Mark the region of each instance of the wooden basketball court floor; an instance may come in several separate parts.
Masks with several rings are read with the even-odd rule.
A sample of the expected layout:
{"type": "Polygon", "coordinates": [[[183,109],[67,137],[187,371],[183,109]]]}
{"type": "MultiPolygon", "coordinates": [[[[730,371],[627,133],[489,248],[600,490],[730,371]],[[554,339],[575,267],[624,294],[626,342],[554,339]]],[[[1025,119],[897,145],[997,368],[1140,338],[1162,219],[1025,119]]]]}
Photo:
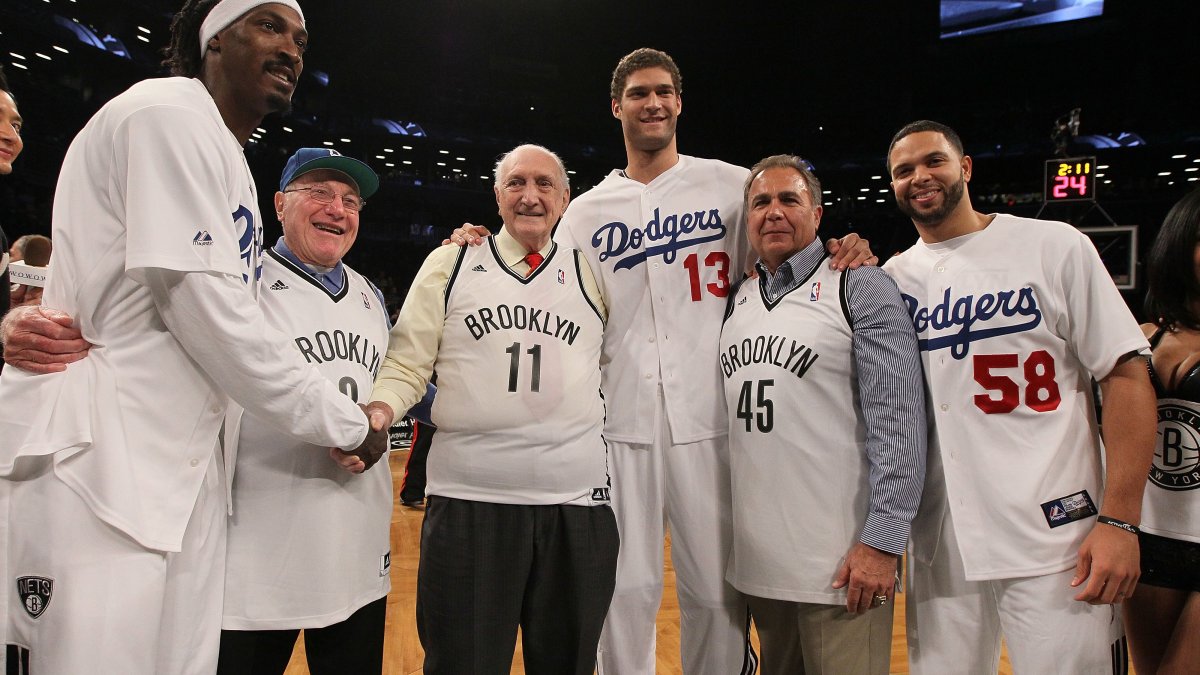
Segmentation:
{"type": "MultiPolygon", "coordinates": [[[[407,675],[420,674],[423,654],[417,635],[415,616],[416,577],[419,557],[419,539],[423,509],[402,506],[397,496],[393,509],[392,528],[392,558],[391,577],[392,589],[388,596],[384,662],[384,675],[407,675]]],[[[663,599],[657,619],[657,675],[682,675],[679,654],[680,613],[675,593],[674,572],[670,562],[668,537],[663,599]]],[[[908,675],[904,630],[904,604],[900,601],[896,607],[892,642],[891,673],[908,675]]],[[[297,646],[285,675],[307,675],[302,642],[297,646]]],[[[389,462],[397,493],[408,452],[395,452],[389,462]]],[[[511,671],[512,675],[524,674],[518,641],[511,671]]],[[[1012,671],[1005,654],[999,670],[1000,675],[1011,675],[1012,671]]],[[[751,635],[757,650],[757,635],[751,635]]]]}

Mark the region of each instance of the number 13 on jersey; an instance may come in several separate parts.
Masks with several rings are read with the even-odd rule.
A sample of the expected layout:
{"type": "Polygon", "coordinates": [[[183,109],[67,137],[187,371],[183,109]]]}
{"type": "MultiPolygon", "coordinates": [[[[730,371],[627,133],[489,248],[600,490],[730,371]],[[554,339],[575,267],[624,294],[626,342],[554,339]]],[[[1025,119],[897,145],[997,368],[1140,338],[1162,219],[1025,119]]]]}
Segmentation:
{"type": "Polygon", "coordinates": [[[701,260],[697,253],[692,253],[685,258],[683,265],[688,271],[689,275],[691,294],[691,300],[695,302],[702,301],[705,290],[714,297],[723,298],[727,296],[731,286],[729,277],[730,259],[728,253],[721,251],[711,251],[704,256],[702,266],[706,268],[715,268],[717,278],[715,282],[701,284],[701,260]]]}

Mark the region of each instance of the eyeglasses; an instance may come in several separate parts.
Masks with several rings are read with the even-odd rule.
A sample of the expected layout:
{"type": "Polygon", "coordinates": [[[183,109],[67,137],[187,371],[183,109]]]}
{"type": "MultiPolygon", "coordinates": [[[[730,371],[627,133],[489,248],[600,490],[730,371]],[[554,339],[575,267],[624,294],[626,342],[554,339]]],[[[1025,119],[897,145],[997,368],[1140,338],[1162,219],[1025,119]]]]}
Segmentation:
{"type": "Polygon", "coordinates": [[[366,201],[351,194],[339,195],[326,188],[318,186],[285,189],[284,193],[303,191],[308,192],[308,196],[319,203],[326,204],[331,204],[335,197],[340,197],[344,209],[348,211],[357,212],[361,211],[365,207],[366,201]]]}

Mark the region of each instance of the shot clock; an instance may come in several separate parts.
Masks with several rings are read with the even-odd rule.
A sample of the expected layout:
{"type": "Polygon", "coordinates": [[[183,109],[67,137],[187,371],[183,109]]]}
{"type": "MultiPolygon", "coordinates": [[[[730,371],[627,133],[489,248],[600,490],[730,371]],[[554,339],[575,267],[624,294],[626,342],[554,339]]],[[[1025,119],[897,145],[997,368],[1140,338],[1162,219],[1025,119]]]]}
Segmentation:
{"type": "Polygon", "coordinates": [[[1095,181],[1096,162],[1094,157],[1079,157],[1075,158],[1060,158],[1045,160],[1044,202],[1095,201],[1095,181]]]}

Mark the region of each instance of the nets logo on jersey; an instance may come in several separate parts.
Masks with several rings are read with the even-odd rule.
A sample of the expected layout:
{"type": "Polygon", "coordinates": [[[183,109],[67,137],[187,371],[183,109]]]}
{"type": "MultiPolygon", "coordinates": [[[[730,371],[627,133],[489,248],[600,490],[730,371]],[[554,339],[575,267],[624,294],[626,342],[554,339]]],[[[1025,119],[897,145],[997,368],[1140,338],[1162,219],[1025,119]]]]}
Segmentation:
{"type": "Polygon", "coordinates": [[[33,618],[38,618],[44,613],[52,597],[54,581],[50,578],[38,576],[23,576],[16,579],[18,595],[26,612],[33,618]]]}
{"type": "Polygon", "coordinates": [[[621,258],[613,265],[616,270],[632,268],[644,262],[648,257],[662,256],[664,263],[674,263],[679,250],[723,239],[727,231],[718,208],[661,216],[659,208],[655,208],[653,218],[642,228],[632,228],[619,221],[610,222],[597,229],[591,239],[592,246],[600,251],[598,259],[603,262],[611,258],[621,258]],[[644,242],[651,244],[642,250],[644,242]]]}
{"type": "Polygon", "coordinates": [[[931,307],[922,307],[919,300],[907,294],[901,294],[910,314],[918,337],[919,350],[931,352],[947,348],[956,360],[964,359],[968,354],[972,342],[1033,330],[1041,323],[1042,316],[1035,293],[1031,287],[956,297],[952,288],[946,288],[942,301],[931,307]]]}
{"type": "Polygon", "coordinates": [[[1150,476],[1151,483],[1166,490],[1177,491],[1191,490],[1200,487],[1200,414],[1193,408],[1171,403],[1161,403],[1158,407],[1158,436],[1150,476]]]}

